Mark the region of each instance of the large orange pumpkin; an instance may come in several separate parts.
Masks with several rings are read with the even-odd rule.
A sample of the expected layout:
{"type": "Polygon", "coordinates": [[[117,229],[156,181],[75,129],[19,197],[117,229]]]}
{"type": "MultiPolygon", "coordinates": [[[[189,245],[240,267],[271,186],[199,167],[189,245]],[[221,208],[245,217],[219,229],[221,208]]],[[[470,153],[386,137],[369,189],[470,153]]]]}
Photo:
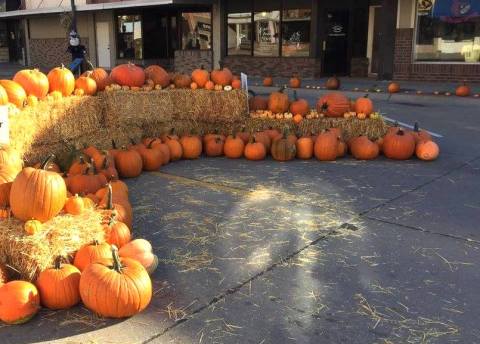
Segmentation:
{"type": "Polygon", "coordinates": [[[143,167],[143,161],[141,155],[136,151],[132,149],[121,149],[114,155],[115,163],[118,173],[122,178],[132,178],[137,177],[141,174],[143,167]]]}
{"type": "Polygon", "coordinates": [[[108,73],[102,68],[94,68],[90,71],[88,71],[82,74],[82,76],[87,76],[91,78],[96,82],[97,90],[98,91],[102,91],[106,88],[105,87],[109,85],[113,82],[109,77],[108,73]]]}
{"type": "Polygon", "coordinates": [[[377,143],[371,141],[368,137],[364,136],[360,136],[352,140],[350,148],[352,154],[356,159],[361,160],[370,160],[374,159],[378,156],[379,152],[379,147],[377,143]]]}
{"type": "Polygon", "coordinates": [[[159,85],[163,88],[167,88],[170,83],[170,77],[166,70],[160,66],[156,65],[150,65],[152,66],[148,66],[145,70],[146,78],[151,80],[153,81],[155,85],[159,85]]]}
{"type": "Polygon", "coordinates": [[[85,95],[94,95],[97,91],[97,85],[95,81],[91,76],[91,72],[87,72],[87,76],[80,76],[75,82],[75,88],[83,90],[85,95]]]}
{"type": "Polygon", "coordinates": [[[310,107],[308,101],[304,99],[298,97],[296,90],[294,90],[293,95],[294,100],[290,105],[290,112],[295,115],[298,114],[305,116],[310,111],[310,107]]]}
{"type": "Polygon", "coordinates": [[[317,102],[317,110],[319,113],[323,113],[328,117],[343,117],[344,114],[350,110],[350,102],[348,98],[343,94],[339,92],[330,92],[319,98],[317,102]]]}
{"type": "Polygon", "coordinates": [[[384,154],[387,158],[398,160],[405,160],[410,158],[414,154],[415,150],[415,140],[413,136],[409,133],[404,132],[401,128],[396,133],[392,134],[387,134],[384,138],[383,143],[382,150],[384,154]]]}
{"type": "Polygon", "coordinates": [[[6,91],[3,86],[0,85],[0,105],[4,105],[8,104],[8,95],[6,91]]]}
{"type": "Polygon", "coordinates": [[[72,94],[75,88],[75,78],[71,71],[63,66],[57,67],[51,70],[47,75],[49,83],[49,93],[56,91],[60,92],[64,96],[68,96],[72,94]]]}
{"type": "Polygon", "coordinates": [[[363,113],[361,114],[370,115],[373,111],[373,102],[368,98],[368,94],[363,97],[358,98],[355,102],[355,112],[358,114],[363,113]]]}
{"type": "Polygon", "coordinates": [[[256,142],[255,138],[252,136],[247,144],[246,144],[244,152],[245,158],[249,160],[256,161],[262,160],[265,159],[266,155],[266,150],[265,145],[260,142],[256,142]]]}
{"type": "Polygon", "coordinates": [[[90,166],[84,174],[79,174],[68,176],[65,182],[69,191],[73,194],[86,194],[95,193],[101,188],[106,185],[107,181],[106,177],[101,174],[96,174],[93,166],[90,166]]]}
{"type": "Polygon", "coordinates": [[[13,80],[22,86],[28,96],[33,95],[39,99],[43,99],[47,95],[49,91],[49,82],[47,76],[41,72],[37,69],[27,69],[17,72],[14,77],[13,80]]]}
{"type": "Polygon", "coordinates": [[[46,269],[40,273],[35,283],[40,294],[42,305],[53,310],[67,309],[72,307],[80,301],[79,286],[81,273],[76,266],[69,264],[61,264],[61,257],[58,257],[53,268],[46,269]]]}
{"type": "Polygon", "coordinates": [[[296,147],[294,142],[288,138],[288,133],[287,128],[281,137],[276,139],[272,142],[271,149],[271,154],[273,158],[278,161],[286,161],[293,160],[296,155],[296,147]]]}
{"type": "Polygon", "coordinates": [[[25,91],[22,87],[21,85],[14,81],[10,80],[0,80],[0,86],[2,86],[6,93],[8,98],[8,102],[12,103],[13,104],[19,108],[22,108],[25,104],[27,97],[27,95],[25,91]]]}
{"type": "Polygon", "coordinates": [[[210,73],[201,66],[201,68],[197,69],[194,70],[191,75],[192,81],[196,83],[197,84],[199,88],[204,88],[206,83],[210,80],[210,73]]]}
{"type": "Polygon", "coordinates": [[[279,91],[271,93],[268,99],[268,109],[274,113],[283,113],[289,110],[289,105],[290,105],[288,96],[284,92],[285,88],[282,87],[279,91]]]}
{"type": "Polygon", "coordinates": [[[224,153],[227,158],[233,159],[237,159],[242,157],[244,152],[245,145],[243,141],[240,137],[233,136],[229,136],[226,140],[224,146],[224,153]]]}
{"type": "Polygon", "coordinates": [[[121,318],[132,316],[140,312],[146,308],[151,301],[152,293],[152,285],[150,277],[144,267],[138,262],[129,258],[119,258],[118,251],[114,245],[112,248],[111,258],[102,260],[87,267],[83,272],[80,281],[80,292],[81,298],[85,306],[97,314],[104,317],[121,318]]]}
{"type": "Polygon", "coordinates": [[[166,146],[167,145],[170,152],[170,160],[172,161],[176,161],[181,159],[183,155],[183,148],[181,144],[178,139],[172,138],[171,139],[168,135],[167,138],[168,138],[165,142],[166,146]]]}
{"type": "Polygon", "coordinates": [[[311,159],[313,155],[314,142],[310,136],[301,136],[296,142],[296,151],[297,149],[296,157],[300,159],[311,159]]]}
{"type": "Polygon", "coordinates": [[[66,201],[67,191],[65,182],[61,176],[57,173],[44,170],[50,159],[47,159],[42,165],[40,169],[29,167],[22,170],[15,179],[12,184],[10,195],[10,203],[13,214],[18,218],[23,221],[34,219],[45,222],[58,214],[63,208],[66,201]]]}
{"type": "Polygon", "coordinates": [[[215,157],[222,156],[224,152],[224,140],[223,140],[219,137],[214,137],[216,138],[212,138],[205,141],[204,146],[205,154],[210,157],[215,157]]]}
{"type": "Polygon", "coordinates": [[[333,132],[329,131],[324,132],[319,134],[316,139],[314,145],[314,154],[317,159],[321,161],[332,161],[336,159],[338,154],[338,137],[333,132]]]}
{"type": "Polygon", "coordinates": [[[12,281],[2,285],[0,288],[0,320],[8,324],[21,324],[30,320],[40,309],[40,297],[37,288],[31,283],[24,281],[20,281],[12,281]]]}
{"type": "Polygon", "coordinates": [[[111,72],[111,77],[114,82],[122,86],[137,87],[141,87],[144,85],[146,78],[144,70],[140,67],[139,67],[132,63],[122,64],[113,68],[111,72]]]}
{"type": "Polygon", "coordinates": [[[212,80],[214,84],[224,86],[230,85],[233,79],[233,75],[231,71],[227,68],[224,68],[221,62],[220,63],[220,69],[216,69],[211,72],[211,80],[212,80]]]}

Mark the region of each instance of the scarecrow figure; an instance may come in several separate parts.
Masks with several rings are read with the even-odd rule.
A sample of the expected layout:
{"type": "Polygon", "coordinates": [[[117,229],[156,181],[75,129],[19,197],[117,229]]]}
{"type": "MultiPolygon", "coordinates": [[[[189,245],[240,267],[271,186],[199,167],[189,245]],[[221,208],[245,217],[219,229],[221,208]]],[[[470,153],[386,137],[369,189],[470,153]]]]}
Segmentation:
{"type": "Polygon", "coordinates": [[[69,46],[67,51],[71,53],[72,57],[72,72],[76,71],[78,70],[82,74],[84,70],[84,60],[86,52],[85,46],[80,44],[80,38],[78,34],[75,30],[72,30],[69,35],[69,46]]]}

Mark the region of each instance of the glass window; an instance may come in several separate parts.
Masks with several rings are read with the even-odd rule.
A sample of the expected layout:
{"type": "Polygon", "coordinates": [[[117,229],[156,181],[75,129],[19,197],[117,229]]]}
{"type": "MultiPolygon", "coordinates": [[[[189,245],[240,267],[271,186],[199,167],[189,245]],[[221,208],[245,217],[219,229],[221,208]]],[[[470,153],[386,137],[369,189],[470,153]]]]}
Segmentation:
{"type": "Polygon", "coordinates": [[[254,12],[254,56],[279,56],[279,44],[280,22],[280,11],[263,11],[261,12],[254,12]]]}
{"type": "Polygon", "coordinates": [[[5,21],[0,21],[0,48],[8,47],[8,39],[6,23],[5,21]]]}
{"type": "Polygon", "coordinates": [[[302,57],[309,56],[310,48],[310,33],[311,9],[292,9],[290,10],[284,10],[282,20],[282,56],[298,56],[302,57]]]}
{"type": "Polygon", "coordinates": [[[251,55],[251,42],[252,33],[251,16],[251,12],[246,13],[232,13],[228,14],[227,25],[228,55],[251,55]]]}
{"type": "Polygon", "coordinates": [[[211,49],[211,12],[195,12],[193,13],[182,13],[181,21],[182,41],[182,50],[206,50],[211,49]]]}
{"type": "Polygon", "coordinates": [[[464,62],[480,62],[480,1],[422,0],[417,0],[417,28],[415,52],[415,57],[417,61],[441,61],[464,62]]]}
{"type": "Polygon", "coordinates": [[[142,23],[140,15],[123,15],[118,17],[117,46],[118,56],[119,58],[140,59],[144,58],[143,57],[142,32],[142,23]]]}
{"type": "Polygon", "coordinates": [[[5,12],[6,10],[6,0],[0,0],[0,12],[5,12]]]}

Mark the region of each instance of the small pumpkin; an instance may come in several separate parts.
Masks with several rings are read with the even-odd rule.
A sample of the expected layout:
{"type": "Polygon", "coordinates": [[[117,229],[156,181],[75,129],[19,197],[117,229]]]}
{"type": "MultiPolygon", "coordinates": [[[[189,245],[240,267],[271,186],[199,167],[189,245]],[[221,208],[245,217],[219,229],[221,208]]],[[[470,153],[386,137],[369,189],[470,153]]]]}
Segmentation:
{"type": "Polygon", "coordinates": [[[234,136],[229,136],[226,140],[224,146],[224,153],[227,158],[233,159],[237,159],[242,157],[244,152],[245,145],[242,139],[238,137],[234,136]]]}
{"type": "Polygon", "coordinates": [[[40,273],[35,283],[36,286],[39,292],[42,305],[53,310],[68,309],[79,303],[80,299],[79,286],[81,274],[78,268],[70,264],[61,264],[62,257],[58,257],[55,261],[54,267],[45,270],[40,273]]]}
{"type": "Polygon", "coordinates": [[[114,245],[120,248],[131,241],[131,233],[129,227],[121,221],[117,221],[115,216],[111,216],[110,221],[105,225],[106,240],[109,244],[114,245]]]}
{"type": "Polygon", "coordinates": [[[84,202],[82,198],[77,195],[79,194],[75,194],[74,196],[68,198],[65,204],[65,212],[72,215],[79,215],[83,213],[84,209],[84,202]]]}
{"type": "Polygon", "coordinates": [[[399,84],[395,82],[391,82],[388,86],[387,89],[390,94],[398,93],[400,90],[400,86],[399,84]]]}
{"type": "Polygon", "coordinates": [[[227,68],[224,67],[222,61],[219,62],[220,68],[212,71],[210,76],[213,83],[217,85],[226,86],[231,84],[233,79],[233,75],[231,71],[227,68]]]}
{"type": "Polygon", "coordinates": [[[137,177],[141,174],[143,167],[143,161],[141,155],[136,151],[132,149],[128,149],[124,148],[120,150],[114,155],[115,165],[119,175],[123,178],[132,178],[137,177]]]}
{"type": "Polygon", "coordinates": [[[296,142],[296,157],[299,159],[311,159],[313,155],[314,142],[310,136],[301,136],[296,142]]]}
{"type": "Polygon", "coordinates": [[[91,163],[87,171],[83,174],[79,174],[68,176],[65,181],[68,189],[72,194],[84,194],[95,193],[104,186],[108,182],[105,176],[101,174],[97,174],[94,166],[91,163]]]}
{"type": "Polygon", "coordinates": [[[471,90],[469,86],[465,83],[467,82],[463,82],[463,84],[458,86],[455,92],[456,96],[463,97],[467,97],[471,94],[471,90]]]}
{"type": "Polygon", "coordinates": [[[285,88],[281,87],[283,88],[280,89],[276,92],[271,93],[268,99],[268,109],[274,113],[283,113],[288,111],[290,103],[288,97],[289,96],[284,93],[285,88]]]}
{"type": "Polygon", "coordinates": [[[90,77],[91,73],[87,71],[87,76],[80,76],[75,82],[75,88],[78,89],[83,90],[85,95],[89,95],[91,96],[96,94],[97,90],[97,85],[94,79],[90,77]]]}
{"type": "Polygon", "coordinates": [[[206,82],[205,87],[206,90],[214,90],[215,86],[214,82],[209,80],[209,81],[206,82]]]}
{"type": "Polygon", "coordinates": [[[273,141],[271,148],[271,154],[274,160],[281,161],[286,161],[293,160],[296,155],[296,148],[295,143],[288,139],[288,129],[285,129],[282,137],[277,139],[273,141]]]}
{"type": "MultiPolygon", "coordinates": [[[[242,86],[241,81],[242,80],[236,79],[234,80],[233,80],[231,85],[232,89],[241,89],[242,86]]],[[[229,86],[224,86],[227,87],[229,86]]]]}
{"type": "Polygon", "coordinates": [[[123,318],[135,315],[145,309],[151,301],[152,295],[152,285],[151,280],[147,272],[143,266],[135,260],[128,258],[119,257],[117,248],[113,245],[109,257],[92,264],[85,269],[81,276],[79,288],[82,301],[86,307],[102,317],[117,318],[123,318]],[[115,300],[116,307],[111,307],[111,299],[115,300]]]}
{"type": "Polygon", "coordinates": [[[310,108],[308,101],[304,99],[298,97],[296,90],[295,89],[293,93],[293,97],[294,101],[290,104],[290,112],[293,114],[299,114],[302,116],[306,116],[308,112],[309,114],[310,108]]]}
{"type": "Polygon", "coordinates": [[[415,140],[412,134],[407,133],[400,128],[396,133],[392,134],[387,134],[384,138],[382,151],[387,158],[398,160],[405,160],[411,158],[415,151],[415,140]]]}
{"type": "Polygon", "coordinates": [[[296,73],[290,78],[289,83],[290,87],[293,88],[300,88],[301,86],[301,80],[297,73],[296,73]]]}
{"type": "Polygon", "coordinates": [[[341,83],[341,81],[335,76],[328,78],[325,85],[328,90],[336,90],[340,89],[341,83]]]}
{"type": "Polygon", "coordinates": [[[274,86],[273,85],[273,78],[270,76],[268,76],[263,79],[263,86],[268,87],[274,86]]]}
{"type": "Polygon", "coordinates": [[[75,267],[82,271],[89,265],[97,261],[102,259],[109,258],[111,254],[111,249],[109,243],[100,243],[96,240],[89,244],[85,245],[79,249],[75,255],[74,262],[75,267]]]}
{"type": "Polygon", "coordinates": [[[8,324],[21,324],[27,322],[36,315],[40,308],[40,297],[37,288],[31,283],[24,281],[14,280],[16,281],[11,281],[0,286],[0,320],[8,324]]]}
{"type": "Polygon", "coordinates": [[[154,272],[158,264],[158,258],[153,254],[152,249],[150,242],[144,239],[135,239],[128,243],[123,246],[119,251],[120,257],[133,259],[139,262],[147,271],[150,274],[154,272]]]}
{"type": "Polygon", "coordinates": [[[206,84],[210,79],[210,73],[202,66],[198,69],[196,69],[192,72],[191,77],[192,81],[196,83],[197,84],[199,88],[204,88],[206,84]]]}
{"type": "Polygon", "coordinates": [[[170,154],[170,160],[172,161],[176,161],[182,158],[183,154],[183,148],[181,144],[178,139],[172,138],[168,138],[165,142],[169,150],[170,154]]]}
{"type": "Polygon", "coordinates": [[[440,151],[439,147],[434,141],[428,140],[423,140],[419,142],[418,142],[416,146],[415,153],[417,157],[421,160],[428,161],[432,161],[437,159],[439,155],[440,151]]]}
{"type": "Polygon", "coordinates": [[[24,230],[27,235],[30,236],[34,235],[42,231],[43,227],[43,225],[40,221],[32,219],[25,222],[24,226],[24,230]]]}
{"type": "Polygon", "coordinates": [[[252,135],[249,141],[245,146],[244,153],[245,158],[249,160],[255,161],[264,160],[266,156],[266,150],[265,145],[260,142],[256,142],[255,137],[253,136],[252,135]]]}
{"type": "Polygon", "coordinates": [[[359,114],[361,113],[366,115],[367,116],[371,114],[374,110],[373,105],[373,103],[369,97],[368,99],[368,94],[367,94],[363,97],[358,98],[355,102],[355,111],[358,115],[359,114]]]}
{"type": "Polygon", "coordinates": [[[82,76],[87,76],[91,78],[95,81],[97,88],[98,91],[103,91],[108,86],[113,83],[113,81],[109,76],[107,72],[102,68],[93,68],[93,65],[90,64],[90,67],[93,69],[82,74],[82,76]]]}

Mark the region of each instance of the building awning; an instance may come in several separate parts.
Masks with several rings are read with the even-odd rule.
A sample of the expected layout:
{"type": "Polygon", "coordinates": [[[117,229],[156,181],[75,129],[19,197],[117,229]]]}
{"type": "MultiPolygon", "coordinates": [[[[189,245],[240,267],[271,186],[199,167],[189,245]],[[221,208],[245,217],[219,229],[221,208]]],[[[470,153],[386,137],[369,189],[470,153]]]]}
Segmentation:
{"type": "MultiPolygon", "coordinates": [[[[210,0],[190,1],[182,0],[128,0],[126,1],[121,1],[104,3],[80,5],[76,6],[77,12],[96,11],[116,9],[139,7],[159,6],[176,4],[187,5],[210,5],[214,2],[210,0]]],[[[54,7],[11,11],[5,12],[0,12],[0,19],[5,18],[17,18],[36,15],[47,14],[57,14],[71,11],[71,6],[60,6],[58,7],[54,7]]]]}

